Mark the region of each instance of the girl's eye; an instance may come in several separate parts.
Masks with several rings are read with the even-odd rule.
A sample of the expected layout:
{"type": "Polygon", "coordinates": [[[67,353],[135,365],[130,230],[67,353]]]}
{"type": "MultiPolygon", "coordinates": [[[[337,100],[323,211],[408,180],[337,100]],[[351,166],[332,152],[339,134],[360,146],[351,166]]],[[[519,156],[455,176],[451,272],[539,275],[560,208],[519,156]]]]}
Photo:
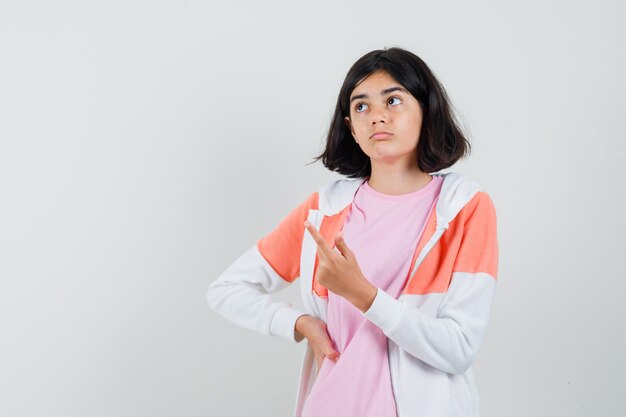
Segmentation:
{"type": "Polygon", "coordinates": [[[363,103],[359,103],[355,106],[355,110],[358,112],[362,112],[358,109],[362,106],[364,106],[367,104],[363,103]]]}
{"type": "MultiPolygon", "coordinates": [[[[368,106],[364,103],[358,103],[355,107],[355,111],[357,112],[361,112],[364,110],[361,110],[362,106],[368,106]]],[[[401,101],[401,99],[397,97],[391,97],[388,102],[388,103],[393,101],[394,100],[398,100],[398,105],[401,101]]]]}

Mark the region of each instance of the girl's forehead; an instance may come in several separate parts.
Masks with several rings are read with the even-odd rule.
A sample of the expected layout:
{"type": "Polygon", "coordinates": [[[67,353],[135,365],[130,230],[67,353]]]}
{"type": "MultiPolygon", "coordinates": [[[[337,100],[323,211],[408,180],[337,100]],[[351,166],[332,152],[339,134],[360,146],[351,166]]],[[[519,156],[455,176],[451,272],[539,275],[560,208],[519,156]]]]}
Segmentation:
{"type": "MultiPolygon", "coordinates": [[[[384,89],[394,87],[403,87],[398,81],[385,71],[379,70],[365,77],[356,84],[352,91],[352,95],[357,94],[363,93],[369,90],[377,89],[384,89]]],[[[376,90],[371,92],[377,92],[376,90]]]]}
{"type": "Polygon", "coordinates": [[[394,92],[399,92],[411,95],[411,94],[405,87],[389,74],[382,72],[377,72],[363,78],[355,87],[349,97],[349,102],[362,98],[368,99],[369,98],[382,96],[394,92]]]}

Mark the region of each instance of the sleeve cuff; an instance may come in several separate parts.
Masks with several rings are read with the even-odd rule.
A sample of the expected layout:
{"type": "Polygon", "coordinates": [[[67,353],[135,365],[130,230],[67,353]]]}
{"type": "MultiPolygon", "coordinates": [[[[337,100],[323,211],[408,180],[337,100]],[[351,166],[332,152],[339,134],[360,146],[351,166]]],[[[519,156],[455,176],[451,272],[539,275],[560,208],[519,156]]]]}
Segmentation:
{"type": "Polygon", "coordinates": [[[402,308],[402,303],[383,290],[379,288],[372,304],[368,310],[360,314],[364,317],[380,328],[386,333],[394,326],[398,319],[402,308]]]}
{"type": "Polygon", "coordinates": [[[299,317],[308,313],[297,310],[290,305],[285,305],[276,311],[271,323],[270,331],[273,336],[281,336],[295,343],[299,342],[304,338],[296,338],[295,325],[296,322],[299,317]]]}

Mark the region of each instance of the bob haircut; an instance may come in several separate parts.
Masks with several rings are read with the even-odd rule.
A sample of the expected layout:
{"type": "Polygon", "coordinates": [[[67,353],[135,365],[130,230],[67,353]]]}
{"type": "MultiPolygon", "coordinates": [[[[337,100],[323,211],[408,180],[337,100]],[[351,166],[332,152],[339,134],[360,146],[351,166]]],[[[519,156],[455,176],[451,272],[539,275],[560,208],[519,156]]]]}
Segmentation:
{"type": "Polygon", "coordinates": [[[332,171],[337,172],[350,178],[363,178],[371,176],[371,164],[369,156],[365,154],[353,138],[350,130],[343,119],[350,118],[349,100],[354,88],[367,77],[376,71],[385,71],[412,94],[418,101],[422,110],[423,118],[416,153],[417,165],[422,172],[433,173],[449,167],[470,153],[471,145],[460,128],[452,112],[452,106],[444,88],[426,64],[417,55],[398,47],[372,51],[359,58],[348,71],[340,91],[328,133],[324,152],[314,158],[312,163],[321,159],[325,167],[332,171]]]}

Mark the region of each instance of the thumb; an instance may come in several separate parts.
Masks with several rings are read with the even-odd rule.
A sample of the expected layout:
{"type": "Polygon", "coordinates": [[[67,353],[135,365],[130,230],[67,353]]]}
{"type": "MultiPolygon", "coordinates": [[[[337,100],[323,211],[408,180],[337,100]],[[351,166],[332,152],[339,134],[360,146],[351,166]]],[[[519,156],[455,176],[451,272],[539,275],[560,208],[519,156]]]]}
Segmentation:
{"type": "Polygon", "coordinates": [[[326,353],[326,356],[330,359],[336,362],[339,359],[340,355],[337,351],[333,350],[329,351],[331,352],[326,353]]]}
{"type": "Polygon", "coordinates": [[[340,355],[333,347],[333,343],[331,342],[327,344],[326,345],[324,349],[324,356],[325,356],[334,361],[336,361],[339,359],[340,355]]]}

